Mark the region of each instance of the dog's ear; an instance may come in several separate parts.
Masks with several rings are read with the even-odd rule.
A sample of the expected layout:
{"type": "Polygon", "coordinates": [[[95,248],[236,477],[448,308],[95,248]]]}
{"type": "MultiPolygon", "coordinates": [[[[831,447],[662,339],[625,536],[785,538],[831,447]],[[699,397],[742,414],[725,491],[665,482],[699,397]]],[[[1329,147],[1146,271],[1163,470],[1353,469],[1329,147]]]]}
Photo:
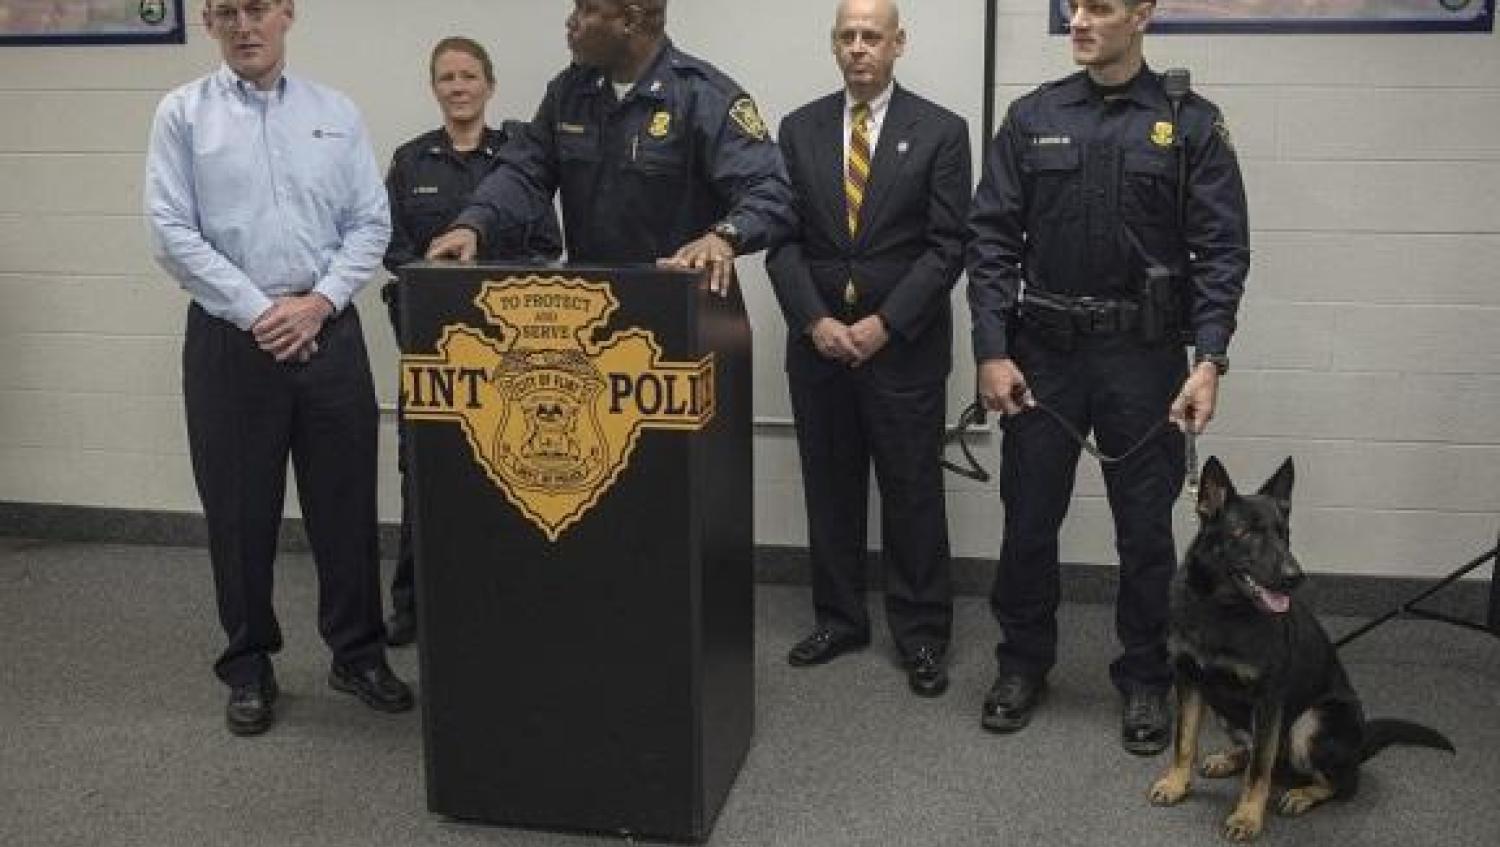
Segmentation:
{"type": "Polygon", "coordinates": [[[1216,517],[1227,502],[1237,495],[1225,469],[1216,457],[1210,457],[1201,474],[1197,507],[1197,512],[1201,520],[1206,521],[1216,517]]]}
{"type": "Polygon", "coordinates": [[[1291,504],[1291,496],[1295,477],[1293,459],[1289,456],[1278,469],[1261,487],[1258,494],[1273,498],[1284,515],[1290,512],[1291,504]]]}

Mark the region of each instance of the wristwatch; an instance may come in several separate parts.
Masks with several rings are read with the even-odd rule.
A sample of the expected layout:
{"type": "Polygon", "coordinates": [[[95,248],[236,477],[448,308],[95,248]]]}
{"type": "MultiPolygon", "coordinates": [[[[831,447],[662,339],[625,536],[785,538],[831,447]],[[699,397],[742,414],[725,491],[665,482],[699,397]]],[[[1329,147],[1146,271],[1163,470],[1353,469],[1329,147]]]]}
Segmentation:
{"type": "Polygon", "coordinates": [[[1218,375],[1223,376],[1229,369],[1229,359],[1226,354],[1218,353],[1197,353],[1194,358],[1194,363],[1195,367],[1205,363],[1211,364],[1216,368],[1218,375]]]}
{"type": "Polygon", "coordinates": [[[726,219],[712,225],[709,232],[724,239],[737,253],[740,249],[742,236],[739,230],[733,223],[726,219]]]}

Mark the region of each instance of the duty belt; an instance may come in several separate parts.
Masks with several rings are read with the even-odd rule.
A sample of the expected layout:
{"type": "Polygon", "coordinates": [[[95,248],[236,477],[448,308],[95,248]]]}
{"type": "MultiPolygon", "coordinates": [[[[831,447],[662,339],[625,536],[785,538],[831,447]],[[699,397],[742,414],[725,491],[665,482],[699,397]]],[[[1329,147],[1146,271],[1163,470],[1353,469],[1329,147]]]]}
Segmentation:
{"type": "Polygon", "coordinates": [[[1061,330],[1083,335],[1103,335],[1133,332],[1140,324],[1140,306],[1135,302],[1096,298],[1087,296],[1071,296],[1045,292],[1027,287],[1018,308],[1022,319],[1036,324],[1043,329],[1061,330]]]}

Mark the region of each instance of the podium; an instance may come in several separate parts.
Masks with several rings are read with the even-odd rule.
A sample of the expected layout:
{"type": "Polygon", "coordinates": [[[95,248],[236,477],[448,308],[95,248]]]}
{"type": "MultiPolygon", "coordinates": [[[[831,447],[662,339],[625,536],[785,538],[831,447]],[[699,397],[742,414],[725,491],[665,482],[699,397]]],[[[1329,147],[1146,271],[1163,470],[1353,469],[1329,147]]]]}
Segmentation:
{"type": "Polygon", "coordinates": [[[546,267],[417,263],[401,269],[402,396],[413,485],[421,682],[428,808],[449,818],[533,828],[600,832],[693,841],[706,839],[748,750],[753,728],[751,337],[739,292],[719,298],[694,275],[645,267],[546,267]]]}

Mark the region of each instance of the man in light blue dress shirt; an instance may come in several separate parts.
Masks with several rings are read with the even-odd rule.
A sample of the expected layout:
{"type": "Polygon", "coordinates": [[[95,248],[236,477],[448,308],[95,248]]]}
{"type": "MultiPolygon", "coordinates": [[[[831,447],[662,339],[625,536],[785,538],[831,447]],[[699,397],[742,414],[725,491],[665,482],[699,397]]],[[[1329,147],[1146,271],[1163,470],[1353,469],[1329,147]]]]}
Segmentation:
{"type": "Polygon", "coordinates": [[[219,614],[229,642],[214,668],[231,691],[225,719],[232,733],[252,736],[270,728],[278,691],[270,658],[282,645],[272,604],[273,564],[284,499],[287,458],[291,457],[320,583],[319,630],[334,655],[329,684],[384,712],[411,708],[412,692],[386,665],[379,587],[376,500],[377,406],[359,319],[350,300],[378,269],[390,234],[387,194],[359,113],[344,95],[285,72],[285,37],[295,18],[294,0],[206,0],[203,21],[225,61],[217,71],[168,93],[157,107],[149,146],[144,203],[157,261],[191,296],[183,352],[183,388],[193,470],[206,517],[219,614]]]}

